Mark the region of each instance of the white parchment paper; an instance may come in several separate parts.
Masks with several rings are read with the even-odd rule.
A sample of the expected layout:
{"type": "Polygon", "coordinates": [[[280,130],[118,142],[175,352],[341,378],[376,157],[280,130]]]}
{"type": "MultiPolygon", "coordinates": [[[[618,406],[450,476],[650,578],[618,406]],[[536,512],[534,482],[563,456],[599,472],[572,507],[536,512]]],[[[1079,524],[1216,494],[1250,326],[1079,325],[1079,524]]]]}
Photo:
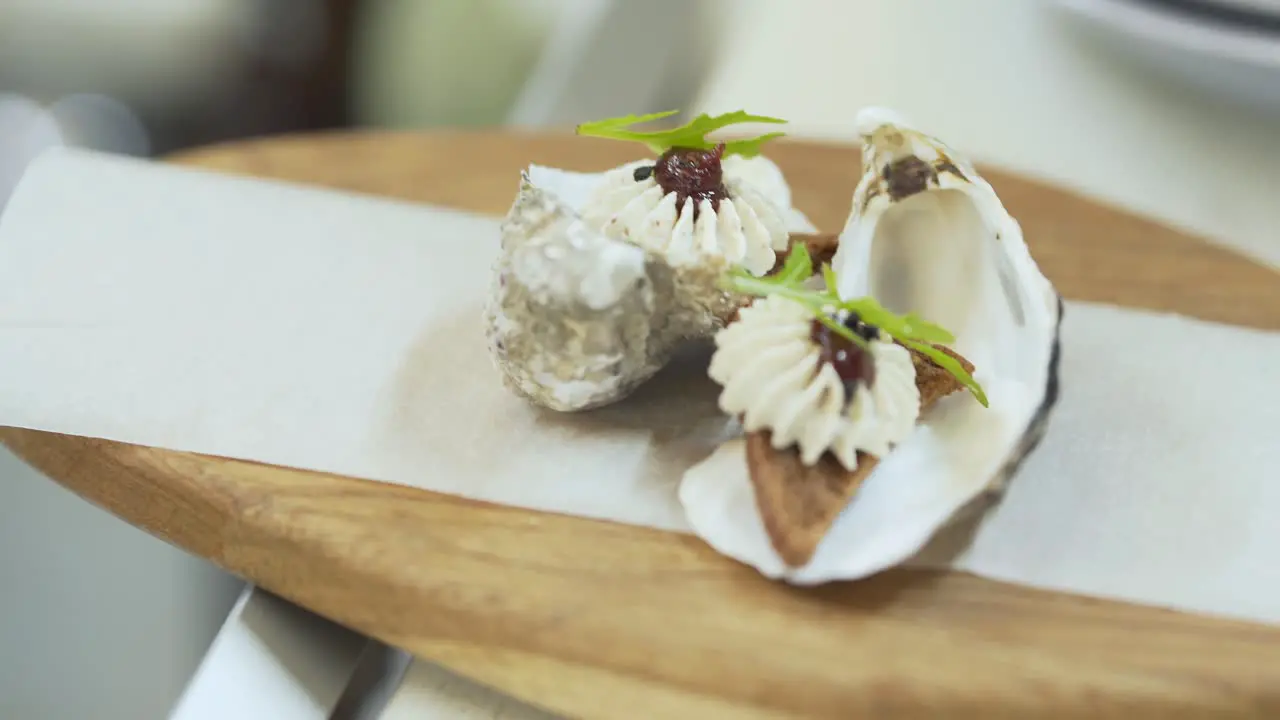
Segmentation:
{"type": "MultiPolygon", "coordinates": [[[[674,490],[683,470],[709,453],[729,429],[715,408],[716,387],[705,377],[706,348],[693,348],[632,400],[596,412],[564,416],[535,409],[503,390],[485,352],[480,317],[491,262],[497,250],[497,220],[438,209],[59,149],[33,164],[0,220],[0,423],[350,475],[520,506],[686,531],[674,490]]],[[[1086,303],[1068,303],[1064,325],[1063,397],[1043,445],[1017,475],[1007,498],[971,536],[935,544],[919,562],[954,566],[998,579],[1280,624],[1280,376],[1280,335],[1086,303]]]]}

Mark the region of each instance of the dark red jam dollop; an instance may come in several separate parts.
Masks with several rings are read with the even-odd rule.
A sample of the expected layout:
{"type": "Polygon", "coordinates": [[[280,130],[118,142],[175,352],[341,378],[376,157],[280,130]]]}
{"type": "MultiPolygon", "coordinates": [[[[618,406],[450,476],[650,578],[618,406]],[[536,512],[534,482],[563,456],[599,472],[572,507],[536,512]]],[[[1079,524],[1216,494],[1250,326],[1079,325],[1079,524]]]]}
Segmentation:
{"type": "Polygon", "coordinates": [[[645,180],[651,175],[666,193],[676,193],[677,209],[682,211],[686,198],[692,198],[695,220],[702,200],[709,200],[713,209],[718,209],[720,201],[728,198],[728,192],[723,180],[722,159],[725,147],[723,143],[711,150],[705,150],[689,148],[672,148],[663,153],[651,169],[638,168],[633,175],[637,181],[645,180]]]}
{"type": "MultiPolygon", "coordinates": [[[[872,354],[836,332],[815,318],[811,324],[810,339],[821,348],[820,357],[821,361],[832,366],[844,385],[846,401],[852,400],[859,382],[869,387],[875,382],[875,366],[872,354]]],[[[862,322],[856,314],[850,314],[844,319],[843,324],[864,340],[870,341],[879,337],[878,328],[862,322]]]]}

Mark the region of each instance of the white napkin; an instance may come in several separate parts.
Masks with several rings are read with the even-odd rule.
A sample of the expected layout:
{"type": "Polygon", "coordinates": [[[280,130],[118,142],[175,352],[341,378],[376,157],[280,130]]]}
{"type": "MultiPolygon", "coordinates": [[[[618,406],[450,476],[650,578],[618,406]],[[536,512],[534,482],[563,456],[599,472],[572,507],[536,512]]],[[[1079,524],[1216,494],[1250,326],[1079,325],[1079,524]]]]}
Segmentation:
{"type": "MultiPolygon", "coordinates": [[[[497,250],[497,220],[431,208],[59,149],[33,164],[0,221],[0,423],[350,475],[527,507],[687,532],[674,492],[683,470],[709,453],[729,427],[715,408],[716,387],[705,377],[706,349],[696,347],[631,400],[590,414],[562,415],[537,410],[504,391],[485,353],[480,319],[490,264],[497,250]]],[[[1086,303],[1069,303],[1064,324],[1063,397],[1044,443],[1015,478],[1008,498],[984,520],[967,550],[957,537],[933,545],[921,559],[1012,582],[1277,623],[1280,609],[1280,381],[1267,378],[1280,361],[1280,335],[1086,303]]]]}

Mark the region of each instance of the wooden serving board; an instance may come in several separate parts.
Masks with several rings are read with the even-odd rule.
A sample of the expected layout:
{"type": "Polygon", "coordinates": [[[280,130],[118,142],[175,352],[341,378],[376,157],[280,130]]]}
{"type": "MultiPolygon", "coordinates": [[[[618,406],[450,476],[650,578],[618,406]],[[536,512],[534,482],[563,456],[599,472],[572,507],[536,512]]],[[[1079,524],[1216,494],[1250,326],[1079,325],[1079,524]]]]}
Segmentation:
{"type": "MultiPolygon", "coordinates": [[[[51,478],[133,524],[325,616],[543,707],[577,717],[605,718],[1176,717],[1280,717],[1280,629],[1032,590],[953,573],[896,570],[866,581],[803,590],[769,582],[688,536],[483,504],[413,489],[256,464],[30,431],[0,428],[0,440],[51,478]]],[[[1173,311],[1217,321],[1280,331],[1280,273],[1184,234],[1025,179],[989,170],[988,176],[1023,227],[1041,267],[1067,297],[1173,311]]],[[[176,159],[192,165],[501,214],[512,200],[519,169],[531,162],[598,170],[631,159],[635,149],[624,144],[557,136],[492,133],[314,135],[210,148],[176,159]]],[[[771,153],[788,173],[799,206],[825,231],[840,228],[859,166],[855,149],[822,144],[780,142],[771,153]]]]}

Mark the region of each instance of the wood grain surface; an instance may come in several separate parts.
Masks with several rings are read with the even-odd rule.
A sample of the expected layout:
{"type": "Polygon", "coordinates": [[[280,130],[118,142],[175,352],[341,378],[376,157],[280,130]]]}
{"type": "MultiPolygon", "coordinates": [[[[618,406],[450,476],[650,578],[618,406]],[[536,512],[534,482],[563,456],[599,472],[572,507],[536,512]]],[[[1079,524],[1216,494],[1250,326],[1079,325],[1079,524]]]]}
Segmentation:
{"type": "MultiPolygon", "coordinates": [[[[582,718],[781,718],[992,717],[1089,718],[1280,717],[1280,629],[1020,588],[955,573],[893,571],[867,581],[803,590],[775,584],[714,553],[695,538],[595,521],[487,505],[419,490],[230,460],[5,428],[0,440],[51,478],[127,521],[317,612],[545,708],[582,718]]],[[[988,170],[988,177],[1025,228],[1029,244],[1044,270],[1066,296],[1160,310],[1280,331],[1280,273],[1195,238],[1045,186],[988,170]]],[[[519,168],[531,162],[598,170],[632,158],[633,147],[561,136],[470,133],[301,136],[210,148],[175,160],[221,171],[283,179],[491,213],[503,213],[514,195],[519,168]]],[[[784,141],[771,152],[788,174],[799,206],[825,231],[843,224],[858,165],[855,149],[784,141]]]]}

